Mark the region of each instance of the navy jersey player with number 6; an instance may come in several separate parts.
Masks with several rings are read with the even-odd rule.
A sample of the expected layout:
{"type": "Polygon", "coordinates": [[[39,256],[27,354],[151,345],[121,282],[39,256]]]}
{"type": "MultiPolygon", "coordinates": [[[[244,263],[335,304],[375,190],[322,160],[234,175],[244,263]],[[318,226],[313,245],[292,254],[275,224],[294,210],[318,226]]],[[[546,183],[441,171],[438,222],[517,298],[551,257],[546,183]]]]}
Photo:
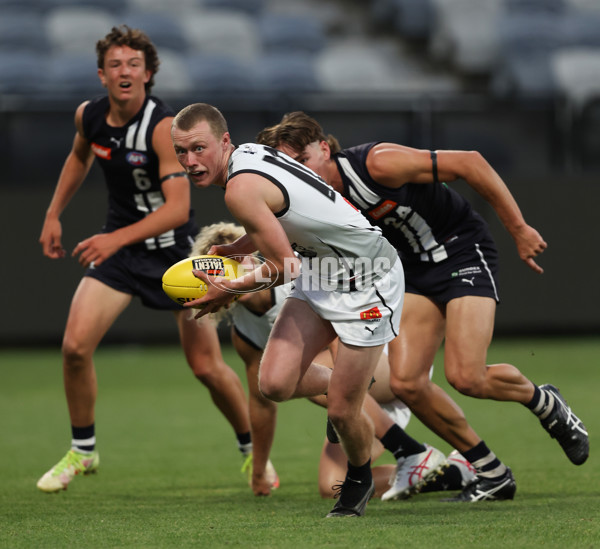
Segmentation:
{"type": "Polygon", "coordinates": [[[47,492],[65,490],[76,474],[96,472],[99,462],[95,433],[95,407],[97,384],[93,355],[97,346],[115,320],[136,296],[149,308],[174,311],[183,349],[193,373],[208,389],[215,404],[234,429],[240,450],[245,454],[251,450],[249,415],[244,389],[238,376],[223,360],[215,326],[208,321],[199,323],[162,292],[161,277],[167,268],[187,256],[197,230],[192,217],[189,179],[177,162],[170,139],[170,127],[174,112],[159,99],[149,95],[159,63],[154,45],[143,32],[124,26],[116,28],[97,43],[98,75],[107,92],[107,96],[83,102],[75,112],[76,132],[72,148],[65,162],[44,221],[40,241],[45,256],[55,259],[67,255],[61,243],[62,231],[60,216],[84,180],[95,158],[102,168],[108,190],[109,206],[105,225],[101,232],[79,242],[72,253],[86,270],[72,300],[62,345],[64,383],[72,430],[71,450],[37,482],[38,489],[47,492]]]}

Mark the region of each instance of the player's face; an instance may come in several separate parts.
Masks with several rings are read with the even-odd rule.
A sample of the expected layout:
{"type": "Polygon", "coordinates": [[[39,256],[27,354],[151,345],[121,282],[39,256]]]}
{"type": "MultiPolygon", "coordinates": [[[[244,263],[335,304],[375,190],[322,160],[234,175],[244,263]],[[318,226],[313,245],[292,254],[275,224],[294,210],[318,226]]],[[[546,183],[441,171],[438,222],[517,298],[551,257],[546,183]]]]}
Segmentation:
{"type": "Polygon", "coordinates": [[[281,144],[277,148],[282,152],[293,158],[297,161],[303,164],[326,180],[327,170],[327,162],[329,158],[327,144],[323,141],[316,141],[304,147],[306,148],[302,151],[296,151],[286,144],[281,144]]]}
{"type": "Polygon", "coordinates": [[[172,127],[172,138],[178,161],[185,169],[194,185],[198,187],[207,187],[212,184],[223,186],[226,180],[227,172],[228,153],[231,148],[230,134],[226,132],[220,138],[214,135],[207,121],[203,120],[187,131],[182,130],[176,127],[172,127]]]}
{"type": "Polygon", "coordinates": [[[106,53],[104,61],[104,67],[97,71],[103,85],[107,88],[109,95],[115,99],[122,101],[145,94],[145,85],[150,79],[151,75],[150,71],[146,70],[144,54],[142,51],[134,50],[127,46],[112,46],[106,53]]]}

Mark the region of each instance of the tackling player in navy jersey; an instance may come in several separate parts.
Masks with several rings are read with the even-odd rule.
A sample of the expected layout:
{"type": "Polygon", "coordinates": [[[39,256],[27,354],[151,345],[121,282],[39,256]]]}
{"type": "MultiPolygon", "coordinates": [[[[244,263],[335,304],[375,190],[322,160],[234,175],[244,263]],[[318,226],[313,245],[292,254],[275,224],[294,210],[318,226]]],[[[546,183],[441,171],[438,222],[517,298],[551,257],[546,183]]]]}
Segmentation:
{"type": "Polygon", "coordinates": [[[208,321],[199,324],[191,315],[173,302],[162,291],[161,278],[166,268],[187,256],[197,229],[192,217],[189,180],[175,157],[170,137],[172,111],[159,99],[149,95],[159,63],[155,47],[143,32],[123,26],[114,29],[96,45],[99,77],[108,96],[81,103],[75,114],[76,132],[72,148],[65,162],[43,224],[40,240],[45,256],[55,259],[67,255],[61,243],[62,230],[60,216],[84,180],[94,160],[98,161],[104,173],[109,195],[109,210],[102,231],[78,243],[72,254],[86,270],[72,300],[62,345],[64,383],[72,429],[72,449],[38,481],[38,488],[48,493],[65,489],[76,474],[95,472],[99,463],[95,434],[95,406],[97,383],[93,357],[94,351],[114,321],[137,295],[149,308],[174,311],[184,352],[194,374],[208,389],[215,404],[233,427],[243,454],[251,450],[250,425],[246,397],[239,377],[223,360],[215,326],[208,321]]]}
{"type": "Polygon", "coordinates": [[[223,115],[211,105],[199,103],[188,106],[177,114],[173,122],[172,137],[178,159],[196,186],[201,188],[215,185],[225,188],[225,202],[231,213],[244,227],[246,234],[230,245],[219,247],[223,254],[237,256],[259,251],[266,262],[240,278],[223,281],[219,288],[211,284],[211,278],[198,271],[193,272],[210,285],[203,299],[190,302],[189,306],[203,305],[198,318],[231,303],[236,294],[263,289],[266,284],[278,285],[294,280],[294,286],[274,324],[260,364],[259,389],[266,397],[276,401],[327,394],[329,417],[338,434],[348,460],[348,470],[338,500],[328,516],[361,516],[375,488],[370,465],[373,426],[361,408],[384,345],[396,336],[399,325],[404,286],[401,262],[393,246],[358,211],[314,173],[275,149],[253,144],[234,147],[223,115]],[[339,342],[333,371],[312,362],[315,356],[338,336],[339,342]],[[301,273],[296,252],[303,256],[301,273]]]}
{"type": "MultiPolygon", "coordinates": [[[[570,460],[578,466],[588,458],[589,442],[586,429],[553,385],[534,385],[515,366],[508,364],[486,365],[487,350],[492,337],[496,304],[499,300],[497,286],[498,261],[496,248],[487,225],[462,196],[441,182],[462,178],[490,203],[515,241],[520,258],[536,273],[543,272],[534,259],[548,246],[537,231],[526,223],[517,204],[502,179],[479,153],[466,151],[426,151],[390,143],[371,143],[342,150],[334,137],[325,135],[317,121],[299,111],[285,115],[280,123],[262,131],[256,141],[280,149],[317,173],[361,210],[373,225],[378,227],[399,252],[405,269],[406,293],[399,337],[390,345],[391,385],[396,395],[411,408],[420,420],[465,456],[477,470],[477,477],[454,501],[476,501],[513,498],[516,487],[511,471],[487,447],[467,422],[461,410],[444,391],[429,379],[429,369],[443,340],[446,378],[458,391],[469,396],[522,403],[536,414],[544,427],[559,443],[570,460]]],[[[394,499],[403,488],[399,469],[396,483],[381,499],[394,499]]]]}

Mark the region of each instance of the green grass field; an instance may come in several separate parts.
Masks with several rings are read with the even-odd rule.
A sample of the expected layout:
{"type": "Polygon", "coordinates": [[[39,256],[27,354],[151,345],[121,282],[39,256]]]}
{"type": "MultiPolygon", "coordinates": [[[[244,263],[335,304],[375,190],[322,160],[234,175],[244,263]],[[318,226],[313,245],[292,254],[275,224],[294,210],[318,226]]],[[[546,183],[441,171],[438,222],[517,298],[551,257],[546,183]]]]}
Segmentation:
{"type": "MultiPolygon", "coordinates": [[[[50,495],[39,492],[34,483],[69,448],[70,436],[58,350],[0,350],[0,547],[251,547],[270,548],[341,547],[346,548],[563,547],[581,548],[600,547],[600,479],[598,391],[600,384],[600,339],[512,339],[495,341],[490,350],[489,362],[513,362],[536,383],[550,382],[558,386],[590,431],[592,455],[582,467],[573,466],[527,410],[520,405],[468,399],[449,389],[479,434],[515,474],[518,488],[514,502],[451,504],[439,502],[440,493],[423,494],[406,501],[384,503],[372,500],[363,519],[324,519],[333,502],[319,499],[317,488],[318,458],[325,431],[325,411],[303,400],[281,404],[272,459],[281,478],[281,488],[268,498],[255,498],[240,472],[241,460],[231,429],[213,406],[205,389],[194,379],[177,347],[106,347],[97,352],[96,364],[98,372],[97,435],[102,464],[98,474],[75,479],[66,492],[50,495]]],[[[414,437],[450,452],[448,446],[413,419],[407,429],[414,437]]],[[[239,359],[226,347],[227,360],[243,376],[239,359]]],[[[435,380],[445,387],[440,359],[436,364],[435,380]]]]}

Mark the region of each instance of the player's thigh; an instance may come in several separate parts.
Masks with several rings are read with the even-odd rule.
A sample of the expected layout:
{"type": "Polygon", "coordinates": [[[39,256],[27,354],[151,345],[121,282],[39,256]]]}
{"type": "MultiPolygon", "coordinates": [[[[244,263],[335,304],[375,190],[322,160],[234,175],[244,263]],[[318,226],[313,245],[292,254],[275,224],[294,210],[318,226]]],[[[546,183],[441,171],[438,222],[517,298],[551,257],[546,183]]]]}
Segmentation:
{"type": "Polygon", "coordinates": [[[209,360],[213,363],[218,360],[222,360],[221,351],[218,334],[215,322],[211,318],[203,317],[199,319],[194,319],[194,311],[187,310],[175,311],[175,315],[184,352],[191,365],[194,361],[209,360]]]}
{"type": "Polygon", "coordinates": [[[429,378],[429,371],[438,350],[444,338],[444,332],[446,323],[443,312],[439,306],[427,297],[407,292],[405,296],[399,334],[388,346],[390,369],[393,382],[413,382],[421,378],[429,378]]]}
{"type": "Polygon", "coordinates": [[[68,350],[76,352],[86,352],[93,351],[116,319],[130,303],[132,299],[131,295],[114,289],[94,278],[85,275],[81,280],[76,290],[71,303],[64,336],[63,346],[68,350]]]}
{"type": "Polygon", "coordinates": [[[267,343],[261,364],[261,376],[273,369],[283,370],[282,365],[294,370],[305,370],[321,350],[328,345],[336,335],[330,323],[317,315],[305,301],[294,298],[287,298],[275,322],[267,343]]]}
{"type": "Polygon", "coordinates": [[[446,308],[446,320],[445,363],[446,375],[450,379],[459,374],[464,376],[473,375],[480,375],[485,371],[487,352],[493,334],[496,306],[495,300],[489,297],[471,296],[464,296],[450,301],[446,308]]]}
{"type": "Polygon", "coordinates": [[[232,343],[237,353],[244,362],[245,366],[249,392],[253,395],[261,395],[258,386],[259,367],[263,352],[263,351],[251,345],[238,335],[235,329],[232,328],[231,333],[231,337],[232,343]]]}

